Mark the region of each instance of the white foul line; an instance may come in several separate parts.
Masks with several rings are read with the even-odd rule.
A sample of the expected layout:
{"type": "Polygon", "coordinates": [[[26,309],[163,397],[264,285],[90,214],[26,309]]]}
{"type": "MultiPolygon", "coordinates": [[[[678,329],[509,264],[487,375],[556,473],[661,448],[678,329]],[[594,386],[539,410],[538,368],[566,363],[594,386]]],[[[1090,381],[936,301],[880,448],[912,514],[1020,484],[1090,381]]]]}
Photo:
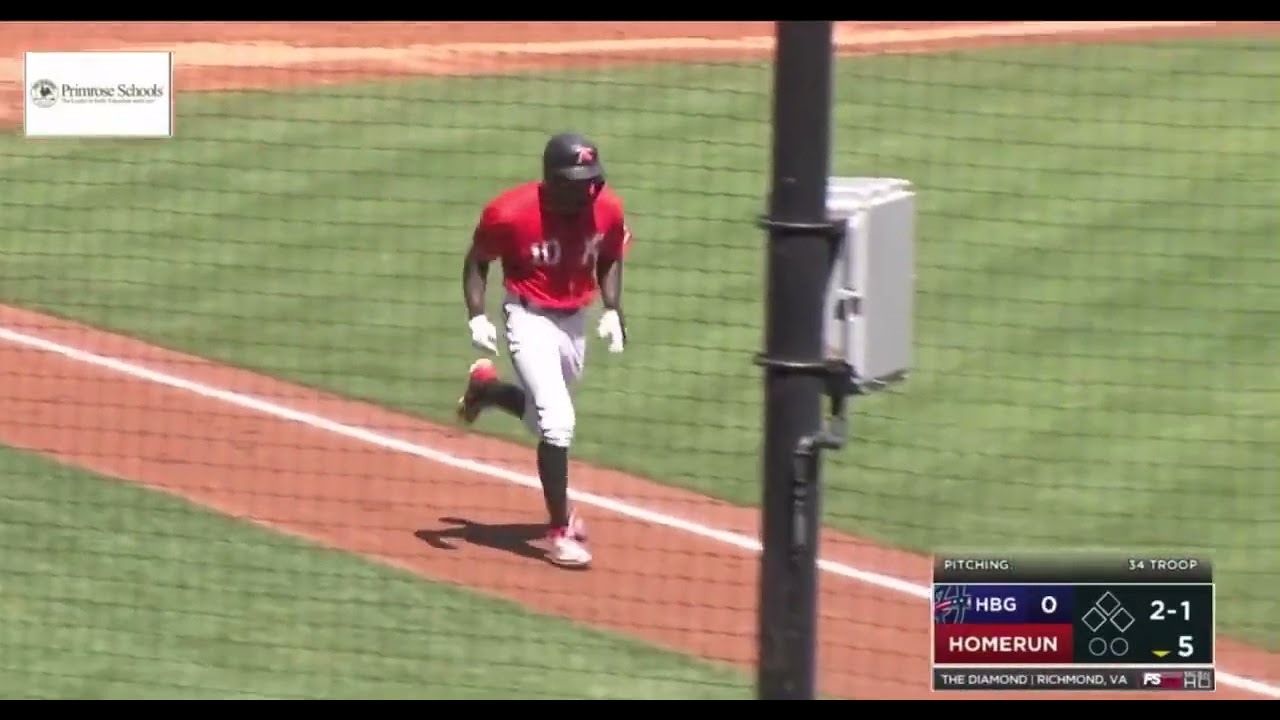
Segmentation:
{"type": "MultiPolygon", "coordinates": [[[[90,352],[26,333],[0,326],[0,340],[54,354],[85,364],[186,392],[386,449],[502,480],[533,489],[542,489],[539,480],[535,477],[490,464],[458,456],[360,427],[349,425],[262,399],[147,368],[121,359],[90,352]]],[[[632,519],[677,530],[757,554],[762,550],[759,540],[739,533],[719,529],[664,513],[647,509],[609,497],[570,489],[570,497],[577,502],[613,512],[632,519]]],[[[931,599],[931,588],[906,580],[857,568],[830,560],[818,559],[818,567],[825,572],[925,600],[931,599]]],[[[1266,697],[1280,699],[1280,687],[1221,671],[1216,675],[1223,684],[1266,697]]]]}

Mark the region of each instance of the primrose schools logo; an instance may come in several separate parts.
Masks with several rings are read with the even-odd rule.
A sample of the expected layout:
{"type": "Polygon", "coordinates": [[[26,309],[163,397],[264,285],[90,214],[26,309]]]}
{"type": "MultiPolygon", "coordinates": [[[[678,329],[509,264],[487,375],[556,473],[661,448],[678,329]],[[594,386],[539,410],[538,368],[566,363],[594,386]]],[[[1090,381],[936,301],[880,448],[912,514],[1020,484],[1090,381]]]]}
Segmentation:
{"type": "Polygon", "coordinates": [[[39,79],[31,85],[30,94],[32,104],[41,108],[49,108],[59,103],[76,105],[91,104],[128,104],[153,103],[165,98],[165,89],[161,84],[142,85],[123,83],[111,86],[90,86],[64,83],[60,84],[48,79],[39,79]]]}
{"type": "Polygon", "coordinates": [[[123,51],[46,52],[30,51],[25,52],[22,84],[28,97],[23,104],[23,135],[30,138],[173,138],[175,89],[173,51],[123,51]]]}

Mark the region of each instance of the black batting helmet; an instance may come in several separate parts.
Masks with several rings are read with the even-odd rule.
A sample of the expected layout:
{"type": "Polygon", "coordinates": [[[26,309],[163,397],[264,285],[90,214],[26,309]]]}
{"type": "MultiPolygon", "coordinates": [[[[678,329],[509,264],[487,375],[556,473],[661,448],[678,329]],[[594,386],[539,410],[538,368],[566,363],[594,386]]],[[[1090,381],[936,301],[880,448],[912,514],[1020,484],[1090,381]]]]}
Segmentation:
{"type": "Polygon", "coordinates": [[[544,179],[549,181],[560,179],[575,181],[590,180],[604,181],[605,173],[597,146],[583,135],[575,132],[563,132],[550,137],[544,149],[543,158],[543,169],[544,179]]]}

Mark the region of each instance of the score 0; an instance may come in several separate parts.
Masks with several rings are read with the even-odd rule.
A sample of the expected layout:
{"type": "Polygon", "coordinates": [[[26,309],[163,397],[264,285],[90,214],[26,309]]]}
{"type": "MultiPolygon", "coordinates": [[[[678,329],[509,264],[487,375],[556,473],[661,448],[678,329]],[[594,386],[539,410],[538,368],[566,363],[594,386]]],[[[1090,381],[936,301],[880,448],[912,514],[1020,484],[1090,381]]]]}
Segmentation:
{"type": "Polygon", "coordinates": [[[1040,608],[1045,615],[1052,615],[1058,610],[1058,602],[1055,596],[1051,594],[1046,594],[1041,597],[1040,608]]]}

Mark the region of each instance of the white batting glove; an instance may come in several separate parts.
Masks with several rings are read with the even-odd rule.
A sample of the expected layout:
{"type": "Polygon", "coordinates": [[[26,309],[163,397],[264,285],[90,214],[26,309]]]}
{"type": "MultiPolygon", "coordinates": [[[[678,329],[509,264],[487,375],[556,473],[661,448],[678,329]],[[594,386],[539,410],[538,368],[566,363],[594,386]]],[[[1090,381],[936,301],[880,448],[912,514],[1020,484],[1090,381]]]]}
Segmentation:
{"type": "Polygon", "coordinates": [[[607,340],[610,353],[622,353],[624,348],[625,333],[619,313],[615,310],[610,309],[603,313],[598,324],[597,333],[599,337],[607,340]]]}
{"type": "Polygon", "coordinates": [[[476,348],[487,351],[495,355],[499,354],[497,346],[497,329],[488,319],[485,315],[477,315],[468,322],[471,334],[471,342],[476,348]]]}

